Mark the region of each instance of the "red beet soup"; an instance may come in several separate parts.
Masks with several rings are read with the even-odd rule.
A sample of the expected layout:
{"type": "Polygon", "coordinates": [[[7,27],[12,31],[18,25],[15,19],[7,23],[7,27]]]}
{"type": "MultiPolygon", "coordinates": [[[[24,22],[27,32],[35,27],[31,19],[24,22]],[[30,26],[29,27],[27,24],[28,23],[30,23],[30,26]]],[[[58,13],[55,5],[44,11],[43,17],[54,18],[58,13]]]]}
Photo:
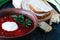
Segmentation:
{"type": "Polygon", "coordinates": [[[37,18],[37,17],[32,13],[28,11],[20,9],[10,8],[12,9],[8,9],[0,10],[0,37],[6,38],[10,38],[19,37],[29,34],[31,32],[37,27],[37,21],[38,23],[37,18]]]}

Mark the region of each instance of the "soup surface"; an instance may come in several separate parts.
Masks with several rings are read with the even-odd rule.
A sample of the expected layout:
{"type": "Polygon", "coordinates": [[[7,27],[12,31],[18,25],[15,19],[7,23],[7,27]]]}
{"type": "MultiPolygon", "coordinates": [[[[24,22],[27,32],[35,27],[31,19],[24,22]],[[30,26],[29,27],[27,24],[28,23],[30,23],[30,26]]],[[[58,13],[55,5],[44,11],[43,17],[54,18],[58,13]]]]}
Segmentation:
{"type": "Polygon", "coordinates": [[[25,34],[33,29],[34,25],[33,21],[26,16],[21,14],[17,15],[19,14],[15,14],[11,15],[7,15],[3,17],[0,18],[0,36],[5,37],[15,37],[20,36],[25,34]],[[4,24],[6,25],[3,25],[4,24]],[[4,29],[4,27],[5,27],[5,28],[4,29]],[[14,27],[15,27],[15,28],[14,29],[14,27]]]}

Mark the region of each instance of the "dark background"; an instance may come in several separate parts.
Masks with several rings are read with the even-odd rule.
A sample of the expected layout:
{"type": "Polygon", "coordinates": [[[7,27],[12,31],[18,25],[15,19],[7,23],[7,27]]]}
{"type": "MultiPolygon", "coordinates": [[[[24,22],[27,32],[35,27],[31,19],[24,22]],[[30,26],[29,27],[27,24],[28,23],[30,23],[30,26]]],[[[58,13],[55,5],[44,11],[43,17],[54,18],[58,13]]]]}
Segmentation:
{"type": "MultiPolygon", "coordinates": [[[[53,30],[51,32],[47,33],[46,33],[39,28],[38,27],[31,33],[23,37],[16,38],[10,39],[3,39],[1,38],[0,40],[60,40],[60,23],[58,24],[53,23],[52,28],[53,26],[53,30]]],[[[5,4],[4,5],[0,7],[0,11],[2,9],[10,8],[14,8],[13,4],[12,6],[12,1],[11,0],[5,4]]],[[[59,13],[58,9],[56,8],[57,7],[52,4],[48,2],[55,10],[59,13]]]]}

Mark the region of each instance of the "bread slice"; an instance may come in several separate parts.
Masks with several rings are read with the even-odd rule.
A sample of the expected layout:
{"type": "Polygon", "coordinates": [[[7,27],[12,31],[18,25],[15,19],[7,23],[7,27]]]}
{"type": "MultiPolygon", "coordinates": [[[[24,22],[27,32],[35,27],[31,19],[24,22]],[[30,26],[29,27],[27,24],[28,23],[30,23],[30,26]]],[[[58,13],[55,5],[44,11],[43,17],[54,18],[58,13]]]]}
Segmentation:
{"type": "Polygon", "coordinates": [[[60,15],[58,14],[54,14],[56,13],[52,14],[50,21],[50,25],[52,25],[52,22],[59,24],[60,20],[60,15]]]}
{"type": "Polygon", "coordinates": [[[36,13],[41,13],[45,11],[39,10],[38,10],[35,8],[30,4],[29,5],[30,10],[31,10],[36,13]]]}
{"type": "Polygon", "coordinates": [[[29,6],[30,4],[36,12],[46,12],[51,11],[52,8],[47,5],[41,0],[23,0],[22,3],[22,8],[24,9],[28,9],[26,10],[30,9],[29,6]]]}
{"type": "Polygon", "coordinates": [[[50,19],[51,12],[49,10],[49,12],[37,11],[30,5],[29,4],[30,10],[31,10],[37,15],[38,19],[43,20],[47,20],[49,16],[50,19]]]}
{"type": "Polygon", "coordinates": [[[22,0],[12,0],[12,3],[15,8],[21,8],[21,4],[22,0]]]}
{"type": "Polygon", "coordinates": [[[51,11],[52,8],[44,3],[42,0],[30,0],[29,2],[30,6],[31,4],[33,8],[34,9],[39,12],[40,11],[46,12],[51,11]]]}
{"type": "Polygon", "coordinates": [[[45,21],[50,19],[51,17],[51,15],[47,16],[45,18],[41,19],[38,20],[40,21],[45,21]]]}
{"type": "Polygon", "coordinates": [[[21,5],[22,9],[29,10],[30,11],[28,4],[29,0],[22,0],[22,4],[21,2],[22,6],[21,5]]]}
{"type": "Polygon", "coordinates": [[[41,0],[22,0],[22,9],[28,10],[32,12],[36,15],[37,15],[38,19],[43,20],[47,20],[48,18],[49,16],[50,18],[51,12],[49,12],[53,9],[47,5],[41,0]]]}
{"type": "Polygon", "coordinates": [[[50,14],[51,16],[51,12],[47,12],[45,15],[41,16],[38,16],[37,14],[38,19],[43,19],[49,16],[50,14]]]}
{"type": "Polygon", "coordinates": [[[44,30],[46,32],[50,32],[52,29],[52,27],[45,22],[40,22],[38,23],[40,28],[44,30]]]}

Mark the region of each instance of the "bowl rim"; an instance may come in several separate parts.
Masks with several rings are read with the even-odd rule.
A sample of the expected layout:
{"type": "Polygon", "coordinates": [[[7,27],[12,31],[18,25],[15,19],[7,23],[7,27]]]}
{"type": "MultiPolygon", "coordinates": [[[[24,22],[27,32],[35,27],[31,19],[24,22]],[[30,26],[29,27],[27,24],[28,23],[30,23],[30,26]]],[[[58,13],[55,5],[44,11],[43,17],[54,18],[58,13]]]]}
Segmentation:
{"type": "MultiPolygon", "coordinates": [[[[27,10],[24,10],[24,9],[19,9],[19,8],[7,8],[7,9],[2,9],[2,10],[0,10],[0,14],[1,12],[8,12],[8,10],[11,11],[13,10],[15,12],[17,10],[19,12],[19,11],[25,11],[25,12],[28,12],[30,15],[32,15],[33,17],[35,17],[34,19],[35,19],[35,25],[34,25],[34,28],[32,28],[32,30],[24,34],[19,36],[15,36],[15,37],[2,37],[1,35],[0,38],[17,38],[17,37],[22,37],[31,33],[31,32],[34,31],[36,28],[38,23],[38,19],[35,14],[27,10]],[[14,10],[15,10],[15,11],[14,10]]],[[[25,14],[25,13],[24,13],[25,14]]],[[[33,20],[32,21],[33,21],[33,20]]]]}

